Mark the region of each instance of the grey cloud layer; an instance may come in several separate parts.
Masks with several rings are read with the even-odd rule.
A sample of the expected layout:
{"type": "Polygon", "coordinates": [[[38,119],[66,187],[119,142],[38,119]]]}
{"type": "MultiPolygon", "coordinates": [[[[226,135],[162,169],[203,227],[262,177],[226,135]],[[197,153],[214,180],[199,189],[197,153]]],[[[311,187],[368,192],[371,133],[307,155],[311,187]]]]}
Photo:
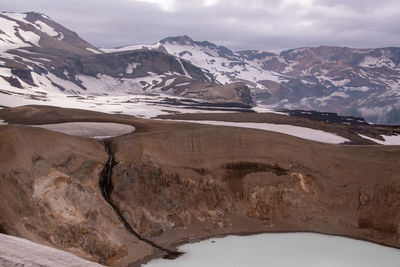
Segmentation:
{"type": "Polygon", "coordinates": [[[2,10],[19,12],[34,11],[45,13],[61,24],[75,31],[88,41],[100,47],[112,47],[133,44],[149,44],[165,37],[186,34],[197,40],[207,40],[228,46],[233,49],[261,49],[268,50],[308,46],[333,45],[356,47],[369,47],[400,46],[400,0],[351,0],[272,0],[268,1],[256,0],[222,0],[216,1],[184,0],[85,0],[52,1],[48,0],[18,0],[0,5],[2,10]],[[203,5],[206,1],[210,5],[203,5]]]}

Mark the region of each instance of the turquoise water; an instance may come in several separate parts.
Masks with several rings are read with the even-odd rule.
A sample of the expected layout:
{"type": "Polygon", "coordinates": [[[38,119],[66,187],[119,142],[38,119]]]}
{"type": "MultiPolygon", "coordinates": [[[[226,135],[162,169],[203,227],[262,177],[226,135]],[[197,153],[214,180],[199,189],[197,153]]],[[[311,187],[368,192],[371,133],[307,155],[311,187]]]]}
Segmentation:
{"type": "Polygon", "coordinates": [[[341,237],[310,233],[273,233],[247,236],[229,236],[221,238],[213,238],[196,243],[184,245],[178,248],[186,254],[175,260],[156,259],[142,266],[151,267],[246,267],[342,267],[396,267],[400,266],[400,250],[375,244],[368,242],[341,237]]]}

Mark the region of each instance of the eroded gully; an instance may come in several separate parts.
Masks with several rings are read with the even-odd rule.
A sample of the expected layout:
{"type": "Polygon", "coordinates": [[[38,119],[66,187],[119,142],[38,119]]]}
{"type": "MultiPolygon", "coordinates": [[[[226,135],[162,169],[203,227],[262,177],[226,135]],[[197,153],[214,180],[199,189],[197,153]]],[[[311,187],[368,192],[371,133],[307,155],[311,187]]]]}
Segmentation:
{"type": "Polygon", "coordinates": [[[103,140],[104,147],[108,155],[108,160],[101,173],[99,184],[104,198],[109,204],[113,209],[117,216],[128,232],[134,236],[138,239],[144,242],[161,251],[167,254],[163,257],[166,259],[174,259],[178,257],[184,253],[177,251],[173,250],[163,247],[148,239],[143,237],[136,231],[134,229],[129,223],[126,219],[121,213],[117,207],[112,201],[110,196],[112,192],[113,188],[112,179],[112,173],[113,167],[118,163],[114,160],[114,156],[109,143],[107,140],[103,140]]]}

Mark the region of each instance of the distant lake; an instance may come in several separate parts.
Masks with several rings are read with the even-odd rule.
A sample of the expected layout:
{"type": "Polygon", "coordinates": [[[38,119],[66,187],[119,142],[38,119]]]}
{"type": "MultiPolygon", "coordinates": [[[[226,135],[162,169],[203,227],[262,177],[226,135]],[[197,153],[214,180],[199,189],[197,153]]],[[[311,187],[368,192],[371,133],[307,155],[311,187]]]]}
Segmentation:
{"type": "Polygon", "coordinates": [[[186,254],[174,260],[157,259],[152,261],[142,266],[151,267],[378,267],[382,266],[387,267],[396,267],[400,266],[400,250],[375,244],[368,242],[341,237],[310,233],[270,233],[248,236],[229,236],[221,238],[213,238],[196,243],[184,245],[178,248],[186,254]]]}

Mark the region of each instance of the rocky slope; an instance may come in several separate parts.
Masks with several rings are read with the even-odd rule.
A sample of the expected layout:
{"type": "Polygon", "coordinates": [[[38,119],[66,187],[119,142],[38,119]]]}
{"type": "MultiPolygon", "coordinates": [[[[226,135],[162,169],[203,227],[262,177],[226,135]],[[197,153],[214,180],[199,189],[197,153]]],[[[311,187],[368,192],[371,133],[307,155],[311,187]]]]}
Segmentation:
{"type": "Polygon", "coordinates": [[[101,53],[103,52],[80,38],[77,34],[67,29],[54,21],[46,15],[34,12],[23,13],[0,12],[0,19],[1,30],[0,35],[0,51],[4,52],[10,50],[24,48],[22,52],[35,54],[36,53],[40,53],[57,56],[62,52],[63,54],[76,55],[91,55],[95,53],[101,53]]]}
{"type": "Polygon", "coordinates": [[[59,94],[101,96],[123,96],[139,94],[162,94],[174,96],[194,98],[214,103],[229,102],[239,103],[248,108],[253,105],[249,90],[245,85],[237,83],[224,87],[215,83],[197,67],[186,61],[162,52],[143,50],[106,54],[80,38],[77,34],[58,24],[45,15],[32,12],[23,14],[2,12],[0,16],[0,94],[6,96],[13,96],[11,104],[8,97],[0,98],[0,105],[9,106],[15,106],[23,104],[22,99],[48,101],[59,98],[59,94]]]}
{"type": "Polygon", "coordinates": [[[327,145],[272,132],[231,127],[209,126],[178,122],[146,120],[128,116],[39,106],[0,110],[0,118],[10,123],[29,124],[74,121],[116,122],[133,125],[136,129],[135,133],[109,139],[109,155],[105,152],[103,143],[92,139],[70,136],[45,130],[24,126],[0,125],[0,203],[0,228],[2,232],[66,250],[91,260],[115,266],[141,263],[159,250],[129,234],[110,205],[104,200],[99,183],[110,155],[115,161],[110,170],[112,185],[109,189],[110,199],[128,224],[143,238],[168,249],[175,244],[221,234],[287,231],[311,231],[349,236],[400,248],[399,240],[400,206],[400,150],[398,146],[371,146],[327,145]]]}
{"type": "Polygon", "coordinates": [[[139,49],[146,49],[163,51],[189,61],[193,64],[201,68],[208,77],[222,84],[241,81],[250,87],[257,102],[274,108],[295,109],[302,109],[334,112],[344,115],[364,117],[370,122],[395,124],[400,122],[400,48],[357,49],[342,47],[331,47],[327,46],[299,48],[275,53],[253,50],[235,52],[225,47],[208,42],[193,41],[189,36],[168,37],[152,45],[123,47],[116,49],[103,49],[107,52],[124,51],[139,49]]]}
{"type": "Polygon", "coordinates": [[[362,147],[318,145],[314,143],[287,138],[281,135],[244,129],[204,127],[196,129],[179,131],[141,134],[123,137],[113,143],[117,164],[113,171],[114,191],[113,199],[130,223],[144,235],[166,244],[226,233],[269,231],[318,231],[361,238],[398,247],[399,203],[395,200],[398,196],[399,182],[399,148],[362,147]]]}

